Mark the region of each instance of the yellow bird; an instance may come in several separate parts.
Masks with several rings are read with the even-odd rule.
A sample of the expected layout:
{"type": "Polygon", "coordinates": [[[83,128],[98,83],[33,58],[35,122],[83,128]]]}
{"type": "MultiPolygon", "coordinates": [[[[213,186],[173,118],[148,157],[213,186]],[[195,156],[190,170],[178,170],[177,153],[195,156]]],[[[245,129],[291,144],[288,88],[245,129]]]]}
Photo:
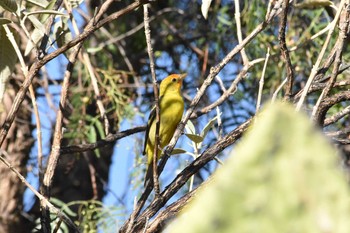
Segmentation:
{"type": "MultiPolygon", "coordinates": [[[[182,82],[187,74],[171,74],[161,82],[160,87],[159,96],[160,118],[160,126],[159,133],[160,143],[159,147],[163,149],[170,141],[175,131],[178,124],[181,120],[183,114],[184,108],[184,103],[183,98],[181,92],[182,82]]],[[[149,180],[153,183],[153,166],[154,146],[155,142],[156,122],[156,110],[154,106],[150,114],[146,130],[143,155],[147,155],[148,168],[146,173],[145,182],[145,186],[149,180]]],[[[158,152],[158,156],[160,156],[162,151],[159,148],[158,152]]]]}

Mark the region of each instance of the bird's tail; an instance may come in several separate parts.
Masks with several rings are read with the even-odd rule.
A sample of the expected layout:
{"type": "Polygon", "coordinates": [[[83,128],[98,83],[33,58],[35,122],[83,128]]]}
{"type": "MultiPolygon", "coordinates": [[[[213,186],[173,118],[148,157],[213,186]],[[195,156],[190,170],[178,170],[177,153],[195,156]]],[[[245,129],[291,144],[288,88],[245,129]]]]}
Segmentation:
{"type": "Polygon", "coordinates": [[[145,177],[144,186],[145,188],[150,181],[151,186],[152,184],[153,186],[153,160],[150,161],[152,162],[148,164],[148,166],[145,177]]]}

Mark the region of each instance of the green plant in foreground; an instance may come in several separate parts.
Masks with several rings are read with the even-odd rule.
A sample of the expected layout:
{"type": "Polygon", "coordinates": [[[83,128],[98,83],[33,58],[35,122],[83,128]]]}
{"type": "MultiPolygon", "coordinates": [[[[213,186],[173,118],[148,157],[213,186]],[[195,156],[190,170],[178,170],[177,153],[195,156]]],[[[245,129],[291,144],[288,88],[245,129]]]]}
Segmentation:
{"type": "Polygon", "coordinates": [[[259,116],[247,135],[243,139],[230,158],[221,169],[219,169],[208,184],[200,190],[192,202],[169,227],[167,232],[228,232],[232,233],[261,232],[275,233],[286,232],[331,232],[344,233],[349,232],[350,226],[349,218],[350,208],[349,192],[348,185],[340,168],[337,153],[320,133],[315,130],[307,118],[298,113],[290,106],[278,103],[267,107],[259,116]]]}

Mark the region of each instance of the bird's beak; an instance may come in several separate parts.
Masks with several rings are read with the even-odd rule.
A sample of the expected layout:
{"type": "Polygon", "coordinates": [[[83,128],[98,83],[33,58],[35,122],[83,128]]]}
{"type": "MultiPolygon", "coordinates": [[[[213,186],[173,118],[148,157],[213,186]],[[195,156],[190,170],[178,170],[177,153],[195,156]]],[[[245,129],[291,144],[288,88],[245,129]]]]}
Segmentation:
{"type": "Polygon", "coordinates": [[[187,73],[184,73],[179,75],[181,80],[183,80],[187,75],[187,73]]]}
{"type": "Polygon", "coordinates": [[[183,79],[187,76],[187,73],[182,73],[184,74],[179,74],[178,87],[179,91],[181,88],[183,83],[183,79]]]}

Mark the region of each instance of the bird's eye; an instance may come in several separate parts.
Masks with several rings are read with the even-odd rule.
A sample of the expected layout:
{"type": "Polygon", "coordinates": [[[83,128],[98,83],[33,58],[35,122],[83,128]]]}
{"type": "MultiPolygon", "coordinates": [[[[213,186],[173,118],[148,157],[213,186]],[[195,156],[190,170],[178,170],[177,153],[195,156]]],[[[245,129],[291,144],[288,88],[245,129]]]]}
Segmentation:
{"type": "Polygon", "coordinates": [[[172,82],[176,82],[177,80],[178,79],[174,78],[173,77],[172,82]]]}

